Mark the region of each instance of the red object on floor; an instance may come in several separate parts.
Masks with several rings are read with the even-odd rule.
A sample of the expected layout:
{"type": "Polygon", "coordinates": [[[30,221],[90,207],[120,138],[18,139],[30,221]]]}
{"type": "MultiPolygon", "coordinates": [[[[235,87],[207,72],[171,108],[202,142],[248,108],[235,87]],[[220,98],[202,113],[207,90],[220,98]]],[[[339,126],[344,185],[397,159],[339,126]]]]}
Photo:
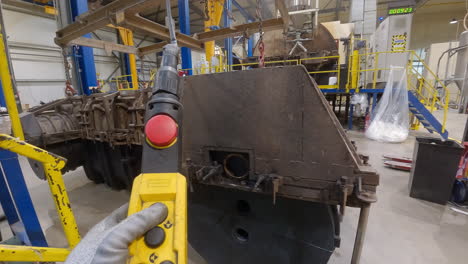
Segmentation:
{"type": "Polygon", "coordinates": [[[365,117],[364,131],[368,131],[367,130],[370,124],[370,113],[367,113],[365,117]]]}
{"type": "Polygon", "coordinates": [[[393,161],[395,161],[405,163],[409,163],[411,164],[413,162],[411,158],[405,157],[401,157],[390,155],[383,155],[383,158],[386,159],[393,161]]]}
{"type": "Polygon", "coordinates": [[[406,171],[410,171],[412,166],[412,164],[410,163],[387,160],[383,162],[385,166],[390,168],[395,169],[406,171]]]}

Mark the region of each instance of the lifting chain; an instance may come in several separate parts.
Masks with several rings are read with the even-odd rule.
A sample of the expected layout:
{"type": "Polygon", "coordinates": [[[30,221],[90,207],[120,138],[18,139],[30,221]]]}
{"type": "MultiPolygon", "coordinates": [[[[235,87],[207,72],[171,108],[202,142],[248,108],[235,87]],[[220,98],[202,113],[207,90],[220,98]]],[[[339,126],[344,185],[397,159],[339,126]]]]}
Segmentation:
{"type": "MultiPolygon", "coordinates": [[[[249,41],[249,34],[248,36],[247,31],[244,31],[242,37],[242,42],[243,40],[242,44],[243,50],[247,55],[248,53],[246,43],[246,41],[249,41]]],[[[245,57],[247,57],[246,55],[245,57]]]]}
{"type": "Polygon", "coordinates": [[[63,47],[62,50],[62,56],[64,61],[65,73],[66,81],[65,94],[68,96],[72,96],[77,94],[77,91],[73,88],[72,84],[71,71],[72,70],[68,59],[68,55],[66,50],[67,49],[63,47]]]}
{"type": "Polygon", "coordinates": [[[264,55],[265,49],[265,45],[263,40],[263,36],[264,32],[263,31],[263,27],[262,8],[262,0],[256,0],[256,5],[257,3],[256,10],[256,14],[257,18],[259,21],[259,38],[258,42],[259,60],[259,67],[261,68],[265,67],[265,59],[264,55]]]}
{"type": "Polygon", "coordinates": [[[71,69],[70,64],[68,60],[68,54],[66,50],[66,47],[63,47],[62,50],[62,56],[64,61],[65,73],[66,79],[67,81],[71,81],[71,77],[70,73],[71,69]]]}
{"type": "Polygon", "coordinates": [[[204,0],[206,1],[200,1],[201,4],[204,4],[204,19],[205,21],[209,21],[210,19],[209,4],[209,0],[204,0]]]}

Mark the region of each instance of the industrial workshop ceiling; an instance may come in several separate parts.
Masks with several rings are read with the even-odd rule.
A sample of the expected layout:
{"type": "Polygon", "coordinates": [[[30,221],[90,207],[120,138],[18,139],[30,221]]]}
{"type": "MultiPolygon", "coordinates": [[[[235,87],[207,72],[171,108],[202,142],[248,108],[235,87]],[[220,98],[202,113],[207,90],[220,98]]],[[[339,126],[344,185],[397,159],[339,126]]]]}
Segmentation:
{"type": "MultiPolygon", "coordinates": [[[[426,13],[455,10],[458,10],[465,1],[441,0],[417,0],[413,1],[403,0],[378,0],[377,17],[385,16],[389,5],[397,5],[412,2],[417,12],[426,13]]],[[[319,0],[320,14],[320,22],[341,20],[343,22],[348,22],[349,10],[351,1],[347,0],[319,0]]],[[[256,0],[233,0],[233,10],[232,15],[234,25],[243,24],[247,23],[246,15],[255,18],[256,16],[256,0]],[[238,9],[239,5],[243,10],[238,9]]],[[[204,11],[205,0],[190,0],[191,32],[195,33],[204,31],[204,11]]],[[[145,17],[161,24],[164,24],[165,10],[165,6],[160,4],[155,10],[150,10],[143,14],[145,17]]],[[[275,0],[263,0],[262,15],[264,19],[275,17],[275,0]]],[[[111,2],[114,0],[89,0],[90,9],[94,9],[111,2]]],[[[177,0],[172,0],[173,15],[176,21],[178,16],[177,7],[177,0]]],[[[164,4],[164,1],[159,2],[164,4]]]]}

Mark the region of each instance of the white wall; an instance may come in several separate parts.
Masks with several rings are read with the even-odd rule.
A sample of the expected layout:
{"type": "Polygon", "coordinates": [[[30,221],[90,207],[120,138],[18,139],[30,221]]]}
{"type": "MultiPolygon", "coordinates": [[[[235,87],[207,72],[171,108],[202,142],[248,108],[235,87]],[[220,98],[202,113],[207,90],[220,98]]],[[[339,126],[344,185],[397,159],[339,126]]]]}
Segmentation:
{"type": "Polygon", "coordinates": [[[40,101],[47,102],[64,97],[64,86],[65,76],[60,49],[55,45],[54,40],[56,28],[56,24],[55,20],[17,12],[15,11],[3,10],[6,33],[18,90],[22,104],[31,106],[38,105],[40,101]]]}
{"type": "MultiPolygon", "coordinates": [[[[339,21],[333,21],[329,22],[325,22],[321,24],[332,34],[332,35],[334,39],[349,38],[354,29],[354,24],[352,23],[345,23],[343,24],[339,21]]],[[[342,41],[339,41],[339,45],[338,50],[340,58],[340,64],[344,64],[346,61],[346,54],[344,45],[342,41]]]]}
{"type": "MultiPolygon", "coordinates": [[[[454,48],[459,46],[458,42],[453,42],[448,42],[431,44],[427,50],[425,61],[428,66],[434,74],[438,75],[440,79],[449,79],[454,77],[454,76],[457,57],[456,53],[449,61],[447,58],[447,54],[441,59],[439,69],[437,73],[437,66],[439,59],[443,52],[451,48],[454,48]]],[[[459,89],[454,83],[453,85],[447,85],[450,95],[450,101],[454,102],[457,100],[459,89]]],[[[432,73],[425,71],[424,73],[425,79],[430,82],[434,82],[434,77],[432,73]]]]}
{"type": "Polygon", "coordinates": [[[449,21],[453,19],[462,19],[466,12],[464,4],[461,4],[457,10],[446,10],[442,9],[439,11],[430,9],[426,13],[424,8],[420,11],[416,11],[413,17],[413,21],[410,46],[411,49],[426,48],[431,44],[457,40],[458,36],[463,30],[463,26],[460,24],[449,24],[449,21]]]}
{"type": "MultiPolygon", "coordinates": [[[[430,45],[427,50],[426,55],[425,62],[433,72],[433,73],[438,75],[441,78],[445,78],[447,68],[447,78],[453,77],[455,70],[455,66],[457,58],[456,53],[449,61],[447,58],[447,54],[443,57],[440,62],[439,70],[437,73],[437,67],[438,61],[443,52],[451,48],[455,48],[459,46],[457,41],[452,42],[436,43],[430,45]]],[[[431,74],[427,73],[426,78],[430,78],[433,79],[431,74]]]]}

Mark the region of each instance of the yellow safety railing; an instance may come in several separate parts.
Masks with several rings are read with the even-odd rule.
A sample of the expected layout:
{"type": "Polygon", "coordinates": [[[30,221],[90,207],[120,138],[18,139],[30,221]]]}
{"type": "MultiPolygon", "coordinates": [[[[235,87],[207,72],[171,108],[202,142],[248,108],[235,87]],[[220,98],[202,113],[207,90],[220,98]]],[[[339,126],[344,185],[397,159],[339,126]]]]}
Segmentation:
{"type": "Polygon", "coordinates": [[[2,148],[42,163],[51,194],[67,240],[69,248],[36,247],[32,246],[0,245],[0,261],[9,262],[14,262],[18,261],[27,262],[60,262],[64,261],[73,248],[80,242],[80,236],[76,222],[70,204],[68,196],[61,172],[61,169],[65,166],[66,160],[61,157],[48,152],[35,146],[29,144],[17,138],[4,134],[0,134],[0,148],[2,148]]]}
{"type": "Polygon", "coordinates": [[[134,87],[134,85],[140,86],[139,85],[140,82],[134,82],[133,79],[133,75],[120,75],[122,76],[118,76],[111,78],[108,82],[102,79],[98,79],[99,87],[103,87],[106,83],[110,84],[112,88],[119,91],[130,90],[138,90],[139,87],[134,87]]]}
{"type": "MultiPolygon", "coordinates": [[[[243,63],[230,65],[224,64],[219,65],[221,66],[206,66],[196,67],[188,69],[180,69],[183,71],[192,71],[194,75],[199,74],[216,73],[237,70],[240,66],[240,70],[246,70],[250,68],[248,67],[254,66],[258,66],[260,62],[253,62],[249,63],[243,63]]],[[[293,60],[286,60],[270,61],[266,61],[265,64],[267,66],[274,64],[278,64],[295,65],[301,64],[299,59],[295,59],[293,60]]]]}
{"type": "Polygon", "coordinates": [[[417,93],[419,100],[424,100],[423,103],[428,107],[431,112],[435,110],[437,104],[442,107],[444,113],[442,123],[442,128],[441,132],[444,133],[446,128],[446,124],[449,106],[450,93],[448,89],[442,81],[438,77],[426,64],[416,52],[411,51],[410,58],[407,69],[409,75],[408,78],[408,85],[417,93]],[[415,59],[421,62],[424,68],[431,79],[432,80],[428,80],[415,69],[412,64],[415,59]],[[436,86],[439,86],[444,93],[440,94],[436,86]],[[411,79],[415,77],[416,78],[416,82],[411,79]]]}
{"type": "MultiPolygon", "coordinates": [[[[108,82],[113,83],[114,83],[116,87],[116,89],[120,91],[125,90],[134,90],[138,89],[138,87],[134,87],[135,83],[134,81],[133,83],[133,76],[131,75],[120,75],[122,76],[117,76],[113,78],[108,82]]],[[[137,84],[139,83],[137,82],[136,82],[137,84]]]]}
{"type": "Polygon", "coordinates": [[[11,121],[11,125],[13,133],[15,136],[23,140],[24,140],[24,135],[21,123],[19,117],[19,113],[13,87],[9,65],[5,46],[6,40],[1,32],[1,23],[0,26],[0,80],[3,87],[3,92],[5,99],[6,106],[7,106],[11,121]]]}
{"type": "Polygon", "coordinates": [[[146,87],[145,86],[145,85],[142,86],[145,88],[149,88],[147,87],[152,87],[156,78],[157,72],[157,70],[156,69],[152,69],[150,72],[150,77],[148,82],[146,82],[146,87]]]}
{"type": "MultiPolygon", "coordinates": [[[[312,71],[308,72],[310,74],[317,74],[332,73],[336,73],[337,80],[336,84],[328,85],[318,85],[320,89],[339,89],[340,85],[340,71],[339,64],[338,62],[337,65],[337,69],[335,70],[312,71]]],[[[299,60],[299,64],[303,64],[303,62],[313,60],[317,60],[336,59],[339,63],[340,56],[326,56],[322,57],[318,57],[304,58],[299,60]]]]}
{"type": "Polygon", "coordinates": [[[379,56],[385,54],[400,54],[409,52],[413,51],[387,51],[379,52],[365,53],[359,54],[356,49],[350,57],[349,62],[348,76],[347,91],[348,93],[350,89],[355,89],[355,92],[359,92],[359,85],[362,79],[360,75],[365,75],[364,79],[365,81],[365,85],[369,84],[369,79],[367,77],[367,73],[372,73],[371,87],[365,87],[371,89],[376,89],[378,81],[377,82],[379,72],[384,71],[390,71],[390,68],[379,68],[379,56]],[[366,63],[373,62],[371,67],[366,63]],[[360,67],[362,63],[366,67],[360,67]]]}
{"type": "MultiPolygon", "coordinates": [[[[390,68],[379,67],[379,61],[383,55],[402,54],[406,54],[408,62],[406,68],[406,72],[408,79],[408,89],[413,90],[421,101],[432,112],[439,106],[443,108],[444,114],[442,125],[442,132],[445,131],[449,102],[449,91],[445,85],[422,60],[413,50],[399,51],[368,52],[367,49],[363,48],[358,50],[353,50],[352,54],[349,56],[348,69],[347,73],[341,73],[338,62],[336,70],[310,71],[309,74],[324,74],[335,73],[337,80],[336,84],[328,85],[319,85],[319,89],[338,89],[341,87],[340,80],[340,74],[347,74],[348,81],[345,87],[345,92],[348,93],[352,90],[357,94],[360,90],[360,85],[367,89],[376,89],[379,82],[379,74],[384,71],[390,71],[390,68]],[[413,67],[412,61],[419,60],[432,79],[429,81],[413,67]],[[443,91],[443,99],[439,94],[436,85],[441,87],[443,91]],[[359,50],[365,52],[359,54],[359,50]]],[[[216,73],[237,70],[246,70],[259,65],[259,62],[250,62],[230,65],[220,64],[220,66],[206,66],[196,67],[189,69],[183,69],[183,71],[192,71],[194,75],[199,74],[216,73]]],[[[265,61],[266,67],[270,66],[283,65],[299,65],[311,60],[319,60],[332,59],[340,61],[340,56],[323,56],[289,60],[265,61]]]]}
{"type": "Polygon", "coordinates": [[[133,82],[133,75],[123,75],[114,77],[108,81],[99,78],[99,73],[97,76],[98,87],[102,88],[106,86],[106,84],[110,86],[110,90],[115,91],[137,90],[141,88],[145,88],[150,87],[152,86],[155,80],[157,69],[152,69],[150,72],[150,77],[148,81],[143,81],[139,80],[137,83],[138,87],[134,89],[135,82],[133,82]]]}
{"type": "Polygon", "coordinates": [[[186,71],[184,72],[192,71],[193,75],[203,74],[216,73],[221,72],[225,72],[226,70],[227,69],[222,66],[200,66],[202,67],[197,67],[189,69],[181,69],[181,71],[186,71]]]}
{"type": "Polygon", "coordinates": [[[347,92],[350,89],[355,89],[355,92],[359,92],[359,80],[361,80],[364,74],[365,85],[371,83],[370,89],[377,89],[378,75],[380,71],[390,71],[390,68],[379,68],[379,56],[393,54],[407,54],[407,60],[406,71],[408,82],[408,89],[414,91],[419,100],[427,107],[430,112],[436,110],[438,106],[442,107],[444,114],[442,122],[442,133],[445,132],[449,103],[450,92],[445,85],[437,76],[425,63],[415,51],[411,50],[405,51],[386,51],[360,54],[355,51],[350,57],[350,66],[348,72],[348,77],[347,92]],[[416,60],[421,62],[422,65],[429,76],[430,80],[427,80],[413,65],[413,61],[417,61],[416,60]],[[367,73],[372,73],[372,80],[370,83],[367,73]],[[438,86],[442,89],[443,93],[441,96],[436,86],[438,86]],[[361,68],[362,61],[366,67],[361,68]],[[367,62],[372,62],[372,65],[368,65],[367,62]]]}
{"type": "MultiPolygon", "coordinates": [[[[196,67],[189,69],[182,69],[182,71],[192,71],[193,75],[199,74],[216,73],[237,70],[247,70],[254,66],[258,66],[260,62],[252,62],[248,63],[243,63],[230,65],[214,66],[206,66],[196,67]]],[[[265,65],[266,67],[278,65],[278,64],[285,65],[299,65],[306,61],[313,60],[335,59],[339,61],[340,56],[325,56],[323,57],[313,57],[300,59],[284,60],[269,61],[265,61],[265,65]]],[[[319,85],[319,88],[324,89],[336,89],[340,87],[340,71],[338,67],[336,70],[311,71],[309,74],[317,74],[332,73],[336,73],[337,77],[337,84],[333,85],[319,85]]]]}

